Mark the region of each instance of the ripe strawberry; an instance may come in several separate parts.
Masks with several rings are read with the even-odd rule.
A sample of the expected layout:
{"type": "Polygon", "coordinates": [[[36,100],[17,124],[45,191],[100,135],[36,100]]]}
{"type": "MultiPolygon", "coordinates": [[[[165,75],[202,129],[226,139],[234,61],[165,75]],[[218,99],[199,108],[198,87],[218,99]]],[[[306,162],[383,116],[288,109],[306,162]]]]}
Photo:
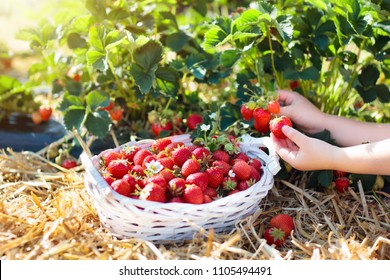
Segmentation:
{"type": "Polygon", "coordinates": [[[295,90],[296,88],[300,87],[300,82],[296,80],[292,80],[289,82],[289,86],[291,90],[295,90]]]}
{"type": "Polygon", "coordinates": [[[251,169],[248,163],[245,162],[241,160],[239,160],[235,162],[235,163],[232,167],[232,169],[236,176],[237,180],[245,180],[249,179],[251,173],[251,169]]]}
{"type": "Polygon", "coordinates": [[[212,159],[216,161],[221,160],[219,161],[224,161],[228,163],[229,163],[230,159],[230,158],[229,154],[225,151],[221,150],[217,150],[212,153],[212,159]]]}
{"type": "Polygon", "coordinates": [[[335,179],[335,184],[336,188],[340,193],[344,193],[349,187],[350,183],[350,181],[348,177],[339,177],[335,179]]]}
{"type": "Polygon", "coordinates": [[[140,177],[145,176],[145,168],[140,165],[134,165],[131,169],[131,173],[136,175],[140,177]]]}
{"type": "Polygon", "coordinates": [[[134,156],[140,149],[140,147],[136,146],[125,146],[120,150],[120,154],[122,154],[124,159],[128,160],[130,163],[133,162],[134,158],[134,156]]]}
{"type": "Polygon", "coordinates": [[[136,189],[137,181],[135,177],[133,175],[129,174],[125,174],[121,180],[122,180],[129,184],[130,188],[130,193],[133,193],[136,189]]]}
{"type": "Polygon", "coordinates": [[[113,101],[111,101],[108,103],[110,104],[105,107],[101,107],[100,110],[110,111],[114,108],[114,104],[115,105],[113,101]]]}
{"type": "Polygon", "coordinates": [[[175,149],[172,153],[172,158],[176,165],[178,165],[180,168],[184,163],[184,162],[190,158],[191,157],[191,153],[189,149],[187,147],[183,146],[175,149]]]}
{"type": "Polygon", "coordinates": [[[148,185],[147,184],[152,182],[157,184],[164,188],[165,190],[167,187],[167,183],[164,177],[160,174],[156,174],[150,177],[146,177],[148,178],[144,179],[144,185],[148,185]]]}
{"type": "Polygon", "coordinates": [[[123,159],[124,157],[122,153],[118,152],[110,151],[102,156],[103,164],[106,166],[108,166],[110,162],[114,160],[123,159]]]}
{"type": "Polygon", "coordinates": [[[173,179],[175,178],[175,176],[172,171],[173,170],[167,169],[169,168],[164,168],[164,169],[160,171],[160,173],[164,178],[166,181],[167,182],[168,182],[173,179]]]}
{"type": "Polygon", "coordinates": [[[271,100],[273,101],[269,101],[267,105],[267,110],[272,114],[279,114],[280,112],[280,105],[278,101],[276,100],[271,100]]]}
{"type": "Polygon", "coordinates": [[[163,124],[159,122],[154,122],[156,123],[152,123],[151,127],[153,134],[157,137],[159,136],[162,131],[171,131],[172,129],[172,124],[171,122],[167,122],[164,124],[163,124]]]}
{"type": "Polygon", "coordinates": [[[104,175],[103,173],[103,177],[107,183],[107,184],[111,186],[111,185],[115,180],[116,179],[112,177],[109,173],[105,173],[104,175]]]}
{"type": "Polygon", "coordinates": [[[168,155],[174,151],[175,149],[180,147],[185,146],[183,142],[174,142],[170,144],[165,148],[168,154],[168,155]]]}
{"type": "Polygon", "coordinates": [[[140,150],[136,152],[133,159],[134,165],[138,165],[142,166],[144,159],[148,156],[153,154],[148,150],[142,149],[140,149],[140,150]]]}
{"type": "Polygon", "coordinates": [[[274,228],[270,227],[272,228],[267,228],[264,233],[264,238],[267,242],[267,244],[272,245],[274,244],[277,247],[279,247],[283,245],[285,241],[287,236],[286,235],[283,231],[277,228],[274,228]]]}
{"type": "Polygon", "coordinates": [[[340,177],[347,177],[348,173],[344,171],[338,170],[333,170],[333,176],[337,178],[340,177]]]}
{"type": "Polygon", "coordinates": [[[212,162],[212,166],[215,167],[220,168],[224,176],[227,176],[231,168],[230,164],[224,161],[219,160],[212,162]]]}
{"type": "Polygon", "coordinates": [[[155,155],[148,155],[148,157],[147,155],[143,161],[142,166],[145,167],[148,165],[145,165],[153,161],[156,161],[156,159],[155,155]]]}
{"type": "Polygon", "coordinates": [[[116,180],[111,184],[111,188],[118,193],[127,197],[130,197],[131,193],[132,192],[131,187],[126,181],[122,179],[117,179],[119,180],[116,180]]]}
{"type": "Polygon", "coordinates": [[[285,125],[292,127],[292,123],[290,119],[289,118],[285,116],[280,116],[282,117],[277,117],[271,120],[269,126],[270,130],[277,138],[284,139],[286,138],[282,130],[282,127],[285,125]]]}
{"type": "Polygon", "coordinates": [[[243,181],[239,181],[237,185],[237,189],[241,191],[243,191],[249,188],[252,184],[252,180],[245,180],[243,181]]]}
{"type": "Polygon", "coordinates": [[[159,202],[165,202],[166,200],[166,189],[155,183],[151,182],[147,184],[146,183],[145,187],[141,190],[140,197],[141,200],[145,200],[159,202]]]}
{"type": "Polygon", "coordinates": [[[257,122],[258,125],[263,126],[268,125],[270,121],[271,117],[270,112],[267,110],[260,107],[259,107],[254,110],[253,115],[254,121],[257,122]]]}
{"type": "Polygon", "coordinates": [[[261,133],[265,134],[269,132],[269,123],[265,124],[266,125],[258,123],[255,119],[254,124],[254,126],[255,130],[261,133]]]}
{"type": "Polygon", "coordinates": [[[204,193],[203,203],[209,203],[213,201],[213,199],[209,196],[205,194],[204,193]]]}
{"type": "Polygon", "coordinates": [[[127,160],[119,159],[117,160],[115,160],[111,161],[107,167],[107,170],[114,178],[119,179],[123,178],[124,175],[128,173],[131,169],[131,165],[130,164],[127,160]]]}
{"type": "Polygon", "coordinates": [[[41,105],[38,110],[41,118],[43,122],[44,121],[45,122],[49,120],[52,114],[52,109],[49,107],[41,105]]]}
{"type": "Polygon", "coordinates": [[[156,140],[152,143],[152,144],[151,148],[153,152],[157,153],[163,151],[168,145],[172,143],[172,140],[169,138],[161,138],[156,140]]]}
{"type": "Polygon", "coordinates": [[[206,191],[205,190],[208,186],[209,181],[209,177],[207,173],[205,172],[197,172],[192,174],[191,174],[186,177],[186,183],[189,184],[195,184],[201,187],[202,191],[206,191]]]}
{"type": "Polygon", "coordinates": [[[253,166],[250,166],[250,174],[249,178],[255,180],[253,181],[258,182],[261,178],[261,173],[256,170],[253,166]]]}
{"type": "Polygon", "coordinates": [[[241,114],[244,120],[249,121],[253,118],[253,112],[254,110],[249,109],[248,105],[247,104],[243,104],[240,109],[241,114]]]}
{"type": "Polygon", "coordinates": [[[190,131],[191,130],[195,130],[198,124],[201,124],[203,121],[203,117],[195,113],[191,114],[187,117],[187,125],[190,131]]]}
{"type": "Polygon", "coordinates": [[[174,178],[168,182],[168,186],[169,192],[172,196],[181,196],[183,192],[186,187],[186,180],[182,178],[174,178]]]}
{"type": "Polygon", "coordinates": [[[117,123],[121,121],[123,116],[123,112],[121,108],[117,107],[118,108],[115,108],[109,111],[109,114],[112,121],[117,122],[117,123]]]}
{"type": "Polygon", "coordinates": [[[254,167],[258,172],[262,172],[262,168],[261,170],[262,165],[261,161],[255,158],[253,158],[249,160],[249,165],[254,167]]]}
{"type": "Polygon", "coordinates": [[[205,170],[207,171],[205,171],[209,176],[209,187],[213,188],[217,188],[222,182],[223,178],[223,174],[219,167],[211,167],[205,170]]]}
{"type": "Polygon", "coordinates": [[[196,147],[192,152],[192,154],[196,159],[201,160],[202,160],[210,156],[210,152],[207,148],[203,147],[198,147],[194,146],[192,147],[196,147]]]}
{"type": "Polygon", "coordinates": [[[250,158],[245,154],[241,152],[240,152],[233,157],[235,159],[241,159],[245,161],[245,162],[249,162],[250,158]]]}
{"type": "Polygon", "coordinates": [[[198,161],[196,159],[190,158],[191,159],[187,159],[182,166],[181,173],[184,178],[187,178],[189,175],[197,172],[200,171],[200,165],[198,161]]]}
{"type": "Polygon", "coordinates": [[[184,190],[183,194],[183,198],[186,203],[197,204],[202,204],[204,201],[204,195],[202,189],[198,186],[194,184],[187,184],[185,189],[184,190]]]}
{"type": "Polygon", "coordinates": [[[217,190],[214,188],[208,187],[204,190],[204,194],[209,196],[209,197],[213,199],[217,199],[218,195],[217,190]]]}
{"type": "Polygon", "coordinates": [[[71,159],[66,159],[61,163],[61,167],[68,169],[71,169],[77,166],[77,162],[75,160],[71,159]]]}
{"type": "Polygon", "coordinates": [[[157,159],[157,163],[158,162],[166,168],[167,168],[171,170],[173,169],[175,163],[174,162],[172,158],[170,157],[163,157],[165,158],[161,158],[157,159]]]}
{"type": "Polygon", "coordinates": [[[177,197],[173,197],[167,202],[172,203],[184,203],[184,201],[182,197],[179,197],[175,196],[177,197]]]}
{"type": "Polygon", "coordinates": [[[276,228],[281,230],[286,234],[284,235],[289,236],[291,232],[295,227],[293,219],[290,215],[286,214],[279,214],[274,216],[273,216],[270,221],[270,227],[272,228],[276,228]]]}
{"type": "Polygon", "coordinates": [[[234,190],[229,191],[227,195],[227,196],[232,195],[239,192],[239,190],[238,189],[234,189],[234,190]]]}

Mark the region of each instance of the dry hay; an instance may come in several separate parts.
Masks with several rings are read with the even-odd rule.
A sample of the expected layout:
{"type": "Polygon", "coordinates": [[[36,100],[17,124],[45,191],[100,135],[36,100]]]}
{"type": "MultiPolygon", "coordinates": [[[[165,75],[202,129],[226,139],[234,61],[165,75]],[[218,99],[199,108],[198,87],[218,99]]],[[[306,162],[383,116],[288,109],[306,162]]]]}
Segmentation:
{"type": "Polygon", "coordinates": [[[332,191],[322,193],[304,188],[304,175],[288,181],[279,181],[265,199],[261,200],[261,210],[240,222],[233,231],[223,234],[215,234],[211,231],[198,232],[192,240],[174,244],[157,245],[140,239],[118,240],[102,227],[91,200],[84,187],[82,166],[68,171],[38,155],[30,152],[15,153],[10,150],[0,152],[0,259],[77,259],[135,259],[142,260],[165,259],[181,259],[185,260],[210,258],[219,260],[254,259],[289,259],[293,260],[312,259],[377,259],[386,260],[390,259],[390,195],[379,192],[369,195],[351,190],[343,195],[332,191]],[[275,248],[267,245],[262,235],[269,222],[270,217],[281,212],[291,214],[294,218],[297,227],[283,248],[275,248]]]}

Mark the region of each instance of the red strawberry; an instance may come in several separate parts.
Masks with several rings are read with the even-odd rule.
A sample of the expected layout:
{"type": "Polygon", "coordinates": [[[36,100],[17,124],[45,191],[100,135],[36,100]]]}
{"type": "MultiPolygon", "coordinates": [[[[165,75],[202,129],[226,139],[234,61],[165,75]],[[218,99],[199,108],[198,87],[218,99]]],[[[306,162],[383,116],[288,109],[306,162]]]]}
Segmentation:
{"type": "Polygon", "coordinates": [[[168,145],[172,143],[172,140],[169,138],[160,138],[162,139],[158,139],[153,142],[151,148],[153,152],[157,153],[163,151],[168,145]]]}
{"type": "Polygon", "coordinates": [[[202,189],[198,186],[194,184],[187,184],[185,189],[183,193],[183,198],[186,203],[197,204],[202,204],[204,201],[204,195],[202,189]]]}
{"type": "Polygon", "coordinates": [[[249,109],[248,105],[247,104],[243,104],[241,107],[240,111],[242,116],[244,120],[249,121],[253,118],[253,112],[254,110],[249,109]]]}
{"type": "Polygon", "coordinates": [[[38,110],[41,118],[43,122],[44,121],[45,122],[49,120],[52,114],[52,109],[49,107],[41,105],[38,110]]]}
{"type": "Polygon", "coordinates": [[[241,159],[245,161],[245,162],[249,162],[250,158],[245,154],[241,152],[238,153],[238,154],[234,156],[234,159],[241,159]]]}
{"type": "Polygon", "coordinates": [[[231,168],[230,164],[224,161],[218,160],[216,162],[215,160],[212,164],[213,167],[217,167],[220,168],[224,176],[227,176],[231,168]]]}
{"type": "Polygon", "coordinates": [[[237,189],[241,191],[243,191],[247,189],[251,186],[250,182],[252,181],[250,180],[245,180],[243,181],[239,181],[237,185],[237,189]]]}
{"type": "Polygon", "coordinates": [[[137,151],[134,156],[133,161],[134,161],[134,165],[138,165],[142,166],[144,159],[148,156],[153,154],[148,150],[142,149],[138,151],[137,151]]]}
{"type": "Polygon", "coordinates": [[[265,124],[262,124],[258,123],[255,119],[254,124],[254,126],[255,130],[261,133],[265,134],[269,132],[269,123],[265,124]]]}
{"type": "Polygon", "coordinates": [[[280,105],[278,101],[276,100],[271,100],[273,101],[269,101],[267,105],[267,110],[272,114],[279,114],[280,110],[280,105]]]}
{"type": "Polygon", "coordinates": [[[344,171],[338,170],[333,170],[333,173],[334,177],[338,178],[339,177],[347,177],[348,173],[344,171]]]}
{"type": "Polygon", "coordinates": [[[181,178],[174,178],[168,182],[168,186],[170,194],[175,197],[176,196],[181,196],[183,192],[186,187],[186,183],[185,179],[181,178]]]}
{"type": "Polygon", "coordinates": [[[272,228],[267,228],[264,233],[264,238],[270,246],[274,244],[277,247],[279,247],[283,245],[286,239],[286,234],[281,230],[277,228],[273,228],[271,227],[272,228]]]}
{"type": "Polygon", "coordinates": [[[345,192],[345,191],[349,188],[350,182],[349,178],[345,177],[339,177],[335,179],[335,185],[337,190],[341,193],[345,192]]]}
{"type": "Polygon", "coordinates": [[[297,80],[292,80],[290,81],[289,82],[289,86],[291,90],[295,90],[296,88],[300,87],[300,82],[297,80]]]}
{"type": "Polygon", "coordinates": [[[141,190],[140,197],[141,200],[145,200],[159,202],[165,202],[166,200],[166,189],[159,185],[155,183],[151,182],[152,183],[149,183],[141,190]]]}
{"type": "Polygon", "coordinates": [[[289,236],[291,232],[295,227],[293,219],[290,215],[286,214],[279,214],[274,216],[273,216],[270,221],[270,227],[272,228],[276,228],[281,230],[286,234],[284,235],[289,236]]]}
{"type": "Polygon", "coordinates": [[[209,176],[209,187],[213,188],[217,188],[222,182],[223,178],[223,174],[219,167],[211,167],[205,170],[207,171],[205,171],[209,176]]]}
{"type": "Polygon", "coordinates": [[[208,186],[209,181],[209,177],[207,173],[205,172],[197,172],[192,174],[191,174],[186,177],[186,183],[189,184],[195,184],[201,187],[202,191],[206,191],[205,190],[208,186]]]}
{"type": "Polygon", "coordinates": [[[111,174],[107,173],[102,175],[104,176],[103,177],[107,183],[107,184],[111,186],[111,185],[115,180],[116,179],[112,177],[111,174]]]}
{"type": "Polygon", "coordinates": [[[66,159],[61,163],[61,167],[62,167],[66,169],[71,169],[77,166],[77,162],[75,160],[71,159],[66,159]]]}
{"type": "Polygon", "coordinates": [[[144,185],[148,185],[147,184],[152,182],[157,184],[164,188],[165,190],[167,187],[167,183],[164,177],[160,174],[155,174],[157,175],[154,175],[145,179],[144,181],[144,185]]]}
{"type": "Polygon", "coordinates": [[[165,168],[164,169],[160,171],[160,173],[164,178],[166,181],[167,182],[168,182],[176,177],[174,175],[172,171],[172,170],[165,168]]]}
{"type": "Polygon", "coordinates": [[[129,162],[127,160],[119,159],[120,160],[115,160],[111,161],[107,167],[107,170],[114,178],[119,179],[120,179],[131,170],[131,166],[129,162]]]}
{"type": "Polygon", "coordinates": [[[156,122],[151,125],[152,132],[157,138],[161,132],[164,131],[171,131],[173,127],[171,122],[167,122],[164,124],[157,122],[156,122]]]}
{"type": "Polygon", "coordinates": [[[185,146],[183,142],[174,142],[166,146],[166,148],[165,148],[168,153],[169,156],[169,153],[173,152],[175,149],[180,147],[185,146]]]}
{"type": "Polygon", "coordinates": [[[249,165],[254,167],[258,172],[259,172],[263,171],[261,169],[262,165],[261,161],[255,158],[253,158],[249,160],[249,165]]]}
{"type": "Polygon", "coordinates": [[[103,162],[105,166],[108,166],[110,162],[114,160],[123,159],[124,157],[122,153],[118,152],[110,151],[102,156],[103,162]]]}
{"type": "Polygon", "coordinates": [[[177,197],[173,197],[167,202],[172,203],[184,203],[184,201],[182,197],[179,197],[175,196],[177,197]]]}
{"type": "Polygon", "coordinates": [[[186,178],[189,176],[189,175],[197,172],[200,171],[200,165],[198,161],[196,159],[190,158],[191,159],[187,159],[182,166],[181,173],[185,179],[186,178]]]}
{"type": "Polygon", "coordinates": [[[172,158],[176,165],[177,165],[180,167],[183,165],[185,161],[189,159],[191,157],[191,153],[189,149],[186,147],[182,146],[175,149],[172,153],[172,158]]]}
{"type": "Polygon", "coordinates": [[[259,107],[255,109],[254,108],[253,116],[254,120],[258,125],[263,126],[268,125],[270,121],[271,117],[270,113],[269,111],[264,109],[260,107],[259,107]]]}
{"type": "Polygon", "coordinates": [[[209,196],[210,198],[215,199],[218,197],[218,194],[216,189],[214,188],[207,187],[204,191],[204,194],[209,196]]]}
{"type": "Polygon", "coordinates": [[[125,146],[124,148],[120,150],[120,154],[122,154],[124,159],[128,160],[129,162],[133,162],[134,156],[140,149],[138,146],[125,146]]]}
{"type": "Polygon", "coordinates": [[[224,161],[228,163],[229,163],[230,159],[230,158],[229,154],[225,151],[221,150],[217,150],[212,153],[212,159],[216,160],[215,161],[219,160],[224,161]]]}
{"type": "Polygon", "coordinates": [[[170,169],[171,170],[173,169],[174,165],[175,164],[173,159],[170,157],[163,157],[165,158],[161,158],[157,159],[157,163],[158,162],[163,166],[166,168],[170,169]]]}
{"type": "Polygon", "coordinates": [[[270,130],[277,138],[284,139],[286,138],[282,130],[282,127],[286,125],[292,127],[292,123],[290,119],[289,118],[285,116],[280,116],[282,117],[277,117],[271,120],[269,126],[270,130]]]}
{"type": "Polygon", "coordinates": [[[250,174],[249,178],[255,180],[253,181],[258,182],[261,178],[261,173],[256,170],[253,166],[250,166],[250,174]]]}
{"type": "Polygon", "coordinates": [[[146,167],[146,164],[152,162],[152,161],[156,161],[156,159],[155,155],[148,155],[148,157],[147,155],[143,161],[142,166],[145,167],[146,167]]]}
{"type": "Polygon", "coordinates": [[[199,160],[203,160],[203,159],[208,157],[209,155],[210,157],[210,152],[207,148],[203,147],[197,147],[193,152],[192,150],[192,154],[195,158],[199,160]]]}
{"type": "Polygon", "coordinates": [[[130,196],[132,192],[131,187],[126,181],[122,179],[117,179],[119,180],[115,180],[111,185],[111,188],[118,193],[127,197],[131,197],[130,196]]]}
{"type": "Polygon", "coordinates": [[[237,180],[246,180],[250,177],[251,171],[249,164],[244,161],[240,160],[239,160],[235,162],[235,163],[232,167],[232,169],[236,176],[237,180]]]}
{"type": "Polygon", "coordinates": [[[191,114],[187,117],[187,123],[189,130],[193,130],[196,129],[197,125],[202,123],[203,121],[203,117],[195,113],[191,114]]]}
{"type": "Polygon", "coordinates": [[[234,190],[229,191],[227,195],[227,196],[232,195],[239,192],[239,190],[238,189],[234,189],[234,190]]]}
{"type": "Polygon", "coordinates": [[[129,174],[127,174],[123,176],[122,180],[128,183],[130,187],[130,193],[133,193],[136,189],[137,180],[136,179],[133,175],[129,174]]]}
{"type": "Polygon", "coordinates": [[[132,167],[131,172],[132,173],[136,175],[141,177],[144,176],[145,176],[145,168],[140,165],[136,165],[132,167]]]}

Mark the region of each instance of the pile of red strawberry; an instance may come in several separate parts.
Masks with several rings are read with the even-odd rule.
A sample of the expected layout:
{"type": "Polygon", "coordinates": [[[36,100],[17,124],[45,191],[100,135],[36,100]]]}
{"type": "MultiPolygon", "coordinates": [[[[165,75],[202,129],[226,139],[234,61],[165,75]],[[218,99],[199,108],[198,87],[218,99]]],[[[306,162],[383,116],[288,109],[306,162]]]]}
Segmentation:
{"type": "Polygon", "coordinates": [[[258,102],[250,101],[242,105],[240,110],[242,115],[243,119],[247,121],[254,120],[254,128],[259,132],[264,133],[271,132],[277,137],[282,139],[287,138],[282,131],[282,127],[285,125],[292,126],[292,122],[288,117],[284,116],[277,116],[280,112],[280,105],[278,101],[273,99],[266,102],[260,99],[259,98],[258,102]]]}
{"type": "Polygon", "coordinates": [[[136,199],[160,202],[182,202],[196,204],[207,203],[222,197],[247,189],[260,180],[262,173],[262,163],[257,159],[252,159],[239,151],[239,144],[237,138],[228,136],[226,144],[212,151],[201,145],[185,146],[183,142],[172,142],[171,138],[156,139],[148,149],[143,149],[137,146],[127,146],[118,151],[111,151],[102,156],[101,174],[112,189],[122,195],[136,199]]]}

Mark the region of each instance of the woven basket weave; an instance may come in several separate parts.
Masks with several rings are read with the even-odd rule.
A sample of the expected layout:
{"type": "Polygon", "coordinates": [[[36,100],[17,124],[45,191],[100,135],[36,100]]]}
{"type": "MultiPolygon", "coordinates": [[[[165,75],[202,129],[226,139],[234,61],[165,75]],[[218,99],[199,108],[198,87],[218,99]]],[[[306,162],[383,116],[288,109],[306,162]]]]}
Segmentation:
{"type": "MultiPolygon", "coordinates": [[[[213,228],[215,232],[221,232],[231,230],[238,221],[254,213],[259,207],[260,202],[267,194],[274,184],[273,176],[280,170],[278,157],[272,148],[268,137],[254,138],[246,134],[240,144],[241,150],[252,158],[256,157],[263,162],[263,173],[261,180],[246,190],[208,203],[199,205],[183,203],[163,203],[134,199],[123,196],[112,190],[98,171],[100,158],[106,153],[112,150],[107,150],[91,158],[84,152],[81,156],[81,161],[86,171],[85,178],[85,185],[88,192],[92,197],[102,224],[111,231],[113,235],[119,238],[139,238],[160,243],[190,239],[202,228],[206,229],[213,228]],[[268,147],[269,155],[262,151],[260,147],[268,147]]],[[[135,145],[145,149],[149,148],[154,140],[143,140],[138,142],[130,142],[113,150],[119,150],[127,145],[135,145]]],[[[172,141],[180,141],[187,145],[192,145],[189,135],[171,136],[172,141]]]]}

